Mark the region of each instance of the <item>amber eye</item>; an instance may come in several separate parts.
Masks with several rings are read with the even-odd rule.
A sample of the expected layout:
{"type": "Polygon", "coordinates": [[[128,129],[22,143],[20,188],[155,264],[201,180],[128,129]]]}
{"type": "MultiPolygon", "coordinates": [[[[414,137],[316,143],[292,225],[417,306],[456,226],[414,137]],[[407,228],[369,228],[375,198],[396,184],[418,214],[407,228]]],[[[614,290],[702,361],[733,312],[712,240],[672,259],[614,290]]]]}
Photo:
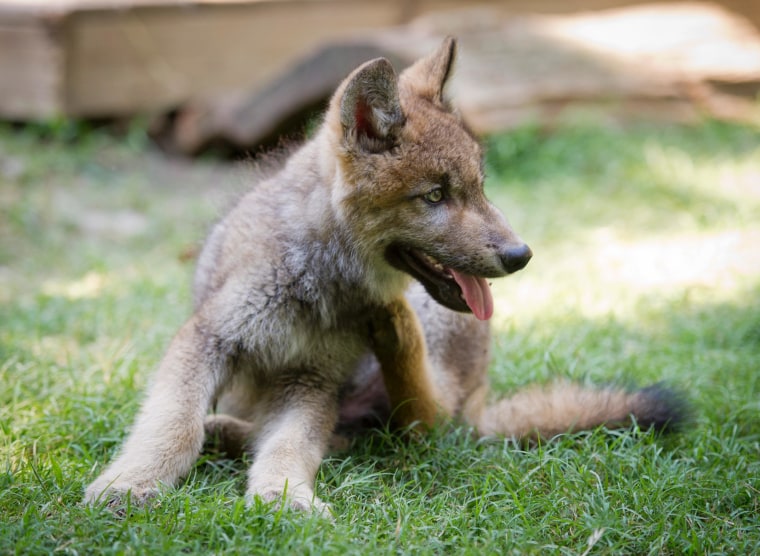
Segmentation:
{"type": "Polygon", "coordinates": [[[426,202],[430,204],[437,204],[441,202],[444,197],[443,191],[440,187],[436,187],[438,188],[433,189],[424,195],[423,197],[426,202]]]}

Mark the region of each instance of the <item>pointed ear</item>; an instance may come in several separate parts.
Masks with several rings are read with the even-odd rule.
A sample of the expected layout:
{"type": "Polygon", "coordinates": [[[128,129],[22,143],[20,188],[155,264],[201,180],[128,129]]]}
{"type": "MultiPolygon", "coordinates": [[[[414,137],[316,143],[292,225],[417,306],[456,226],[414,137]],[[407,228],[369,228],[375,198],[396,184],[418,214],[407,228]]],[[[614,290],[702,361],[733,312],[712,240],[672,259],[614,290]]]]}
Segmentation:
{"type": "Polygon", "coordinates": [[[443,91],[447,81],[450,76],[456,56],[457,43],[455,38],[447,37],[435,52],[419,60],[402,72],[400,79],[403,85],[408,87],[419,96],[439,105],[445,105],[443,91]]]}
{"type": "Polygon", "coordinates": [[[340,122],[344,138],[349,147],[357,147],[363,151],[375,153],[390,149],[395,143],[399,132],[405,121],[398,96],[398,79],[390,62],[384,58],[379,58],[363,64],[348,77],[336,94],[339,99],[340,122]]]}

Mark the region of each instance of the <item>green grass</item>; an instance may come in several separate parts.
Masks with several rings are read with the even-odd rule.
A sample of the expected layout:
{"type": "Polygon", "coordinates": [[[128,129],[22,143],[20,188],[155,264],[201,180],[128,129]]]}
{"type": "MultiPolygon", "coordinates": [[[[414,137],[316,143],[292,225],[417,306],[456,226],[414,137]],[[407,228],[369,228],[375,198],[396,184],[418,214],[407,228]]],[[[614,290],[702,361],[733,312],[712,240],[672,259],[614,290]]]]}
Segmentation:
{"type": "Polygon", "coordinates": [[[165,160],[147,146],[136,127],[122,140],[74,125],[21,130],[0,127],[0,554],[235,554],[391,554],[544,554],[747,554],[760,551],[760,133],[750,127],[706,122],[695,127],[566,125],[549,135],[530,127],[492,138],[487,163],[489,192],[535,251],[534,261],[520,274],[495,283],[493,388],[504,393],[527,383],[561,377],[599,383],[646,384],[662,380],[688,394],[696,415],[682,435],[659,439],[646,432],[592,432],[564,437],[527,451],[509,441],[477,441],[464,430],[446,426],[412,445],[382,432],[359,441],[349,453],[327,459],[319,472],[318,492],[336,511],[335,523],[243,503],[245,463],[203,459],[179,488],[166,493],[150,508],[132,508],[126,518],[79,505],[82,490],[112,456],[137,410],[140,394],[169,339],[190,311],[191,252],[214,217],[245,183],[245,171],[209,161],[193,164],[165,160]]]}

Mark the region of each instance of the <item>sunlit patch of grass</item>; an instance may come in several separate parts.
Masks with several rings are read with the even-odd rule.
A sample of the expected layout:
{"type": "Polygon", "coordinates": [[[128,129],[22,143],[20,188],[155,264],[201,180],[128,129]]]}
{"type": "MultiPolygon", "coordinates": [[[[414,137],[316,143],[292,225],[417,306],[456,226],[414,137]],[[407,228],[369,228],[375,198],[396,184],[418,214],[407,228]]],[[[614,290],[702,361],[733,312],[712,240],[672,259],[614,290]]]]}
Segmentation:
{"type": "Polygon", "coordinates": [[[497,303],[495,323],[500,324],[506,319],[539,318],[543,314],[572,307],[575,314],[594,319],[611,315],[624,319],[636,318],[637,309],[676,299],[691,303],[738,302],[760,274],[760,257],[757,252],[760,241],[760,227],[711,232],[666,233],[657,238],[650,234],[638,241],[617,237],[613,229],[598,230],[584,244],[544,245],[540,242],[533,245],[534,258],[521,274],[493,282],[497,303]],[[542,247],[546,248],[547,256],[542,256],[542,247]]]}
{"type": "Polygon", "coordinates": [[[92,129],[76,142],[77,125],[19,132],[0,127],[0,531],[0,553],[81,553],[126,554],[170,553],[485,554],[508,553],[609,554],[754,553],[760,545],[760,251],[760,133],[751,127],[707,122],[697,127],[645,126],[624,129],[569,124],[550,134],[528,127],[490,139],[488,191],[536,253],[526,270],[495,283],[493,386],[504,393],[527,383],[565,377],[596,383],[645,384],[662,380],[686,393],[694,408],[694,420],[683,434],[663,439],[645,431],[599,431],[563,436],[529,451],[508,440],[480,441],[456,427],[442,427],[412,443],[382,431],[357,442],[349,452],[327,459],[319,471],[318,494],[334,506],[336,523],[243,502],[246,463],[204,458],[179,488],[167,491],[153,507],[132,509],[126,518],[79,504],[83,487],[115,453],[137,410],[141,392],[173,333],[190,311],[191,254],[212,218],[245,180],[241,173],[218,165],[167,161],[140,141],[119,141],[92,129]]]}
{"type": "Polygon", "coordinates": [[[574,312],[593,318],[634,313],[637,306],[676,298],[729,300],[739,294],[760,275],[760,258],[757,246],[760,239],[760,134],[750,128],[738,130],[721,124],[706,124],[697,135],[684,128],[639,128],[631,129],[572,127],[560,134],[546,135],[533,127],[493,139],[489,156],[490,192],[534,251],[534,258],[523,272],[493,285],[502,310],[497,310],[497,319],[532,316],[572,306],[574,312]]]}

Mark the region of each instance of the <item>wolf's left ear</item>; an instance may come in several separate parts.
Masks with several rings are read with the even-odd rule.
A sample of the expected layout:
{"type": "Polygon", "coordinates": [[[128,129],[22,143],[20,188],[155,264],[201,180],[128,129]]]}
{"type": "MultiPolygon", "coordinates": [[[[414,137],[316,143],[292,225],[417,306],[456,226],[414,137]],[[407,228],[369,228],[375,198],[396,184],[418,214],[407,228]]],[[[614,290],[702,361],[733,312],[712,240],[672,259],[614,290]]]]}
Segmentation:
{"type": "Polygon", "coordinates": [[[445,104],[443,90],[451,74],[456,56],[457,43],[455,38],[447,37],[433,53],[419,60],[402,72],[400,79],[404,86],[408,86],[419,96],[439,105],[445,104]]]}
{"type": "Polygon", "coordinates": [[[399,131],[403,127],[405,119],[401,108],[398,91],[398,78],[390,62],[384,58],[379,58],[363,64],[348,77],[336,94],[336,99],[339,103],[339,110],[341,127],[345,141],[352,147],[356,147],[366,152],[378,153],[389,149],[395,144],[399,131]]]}

